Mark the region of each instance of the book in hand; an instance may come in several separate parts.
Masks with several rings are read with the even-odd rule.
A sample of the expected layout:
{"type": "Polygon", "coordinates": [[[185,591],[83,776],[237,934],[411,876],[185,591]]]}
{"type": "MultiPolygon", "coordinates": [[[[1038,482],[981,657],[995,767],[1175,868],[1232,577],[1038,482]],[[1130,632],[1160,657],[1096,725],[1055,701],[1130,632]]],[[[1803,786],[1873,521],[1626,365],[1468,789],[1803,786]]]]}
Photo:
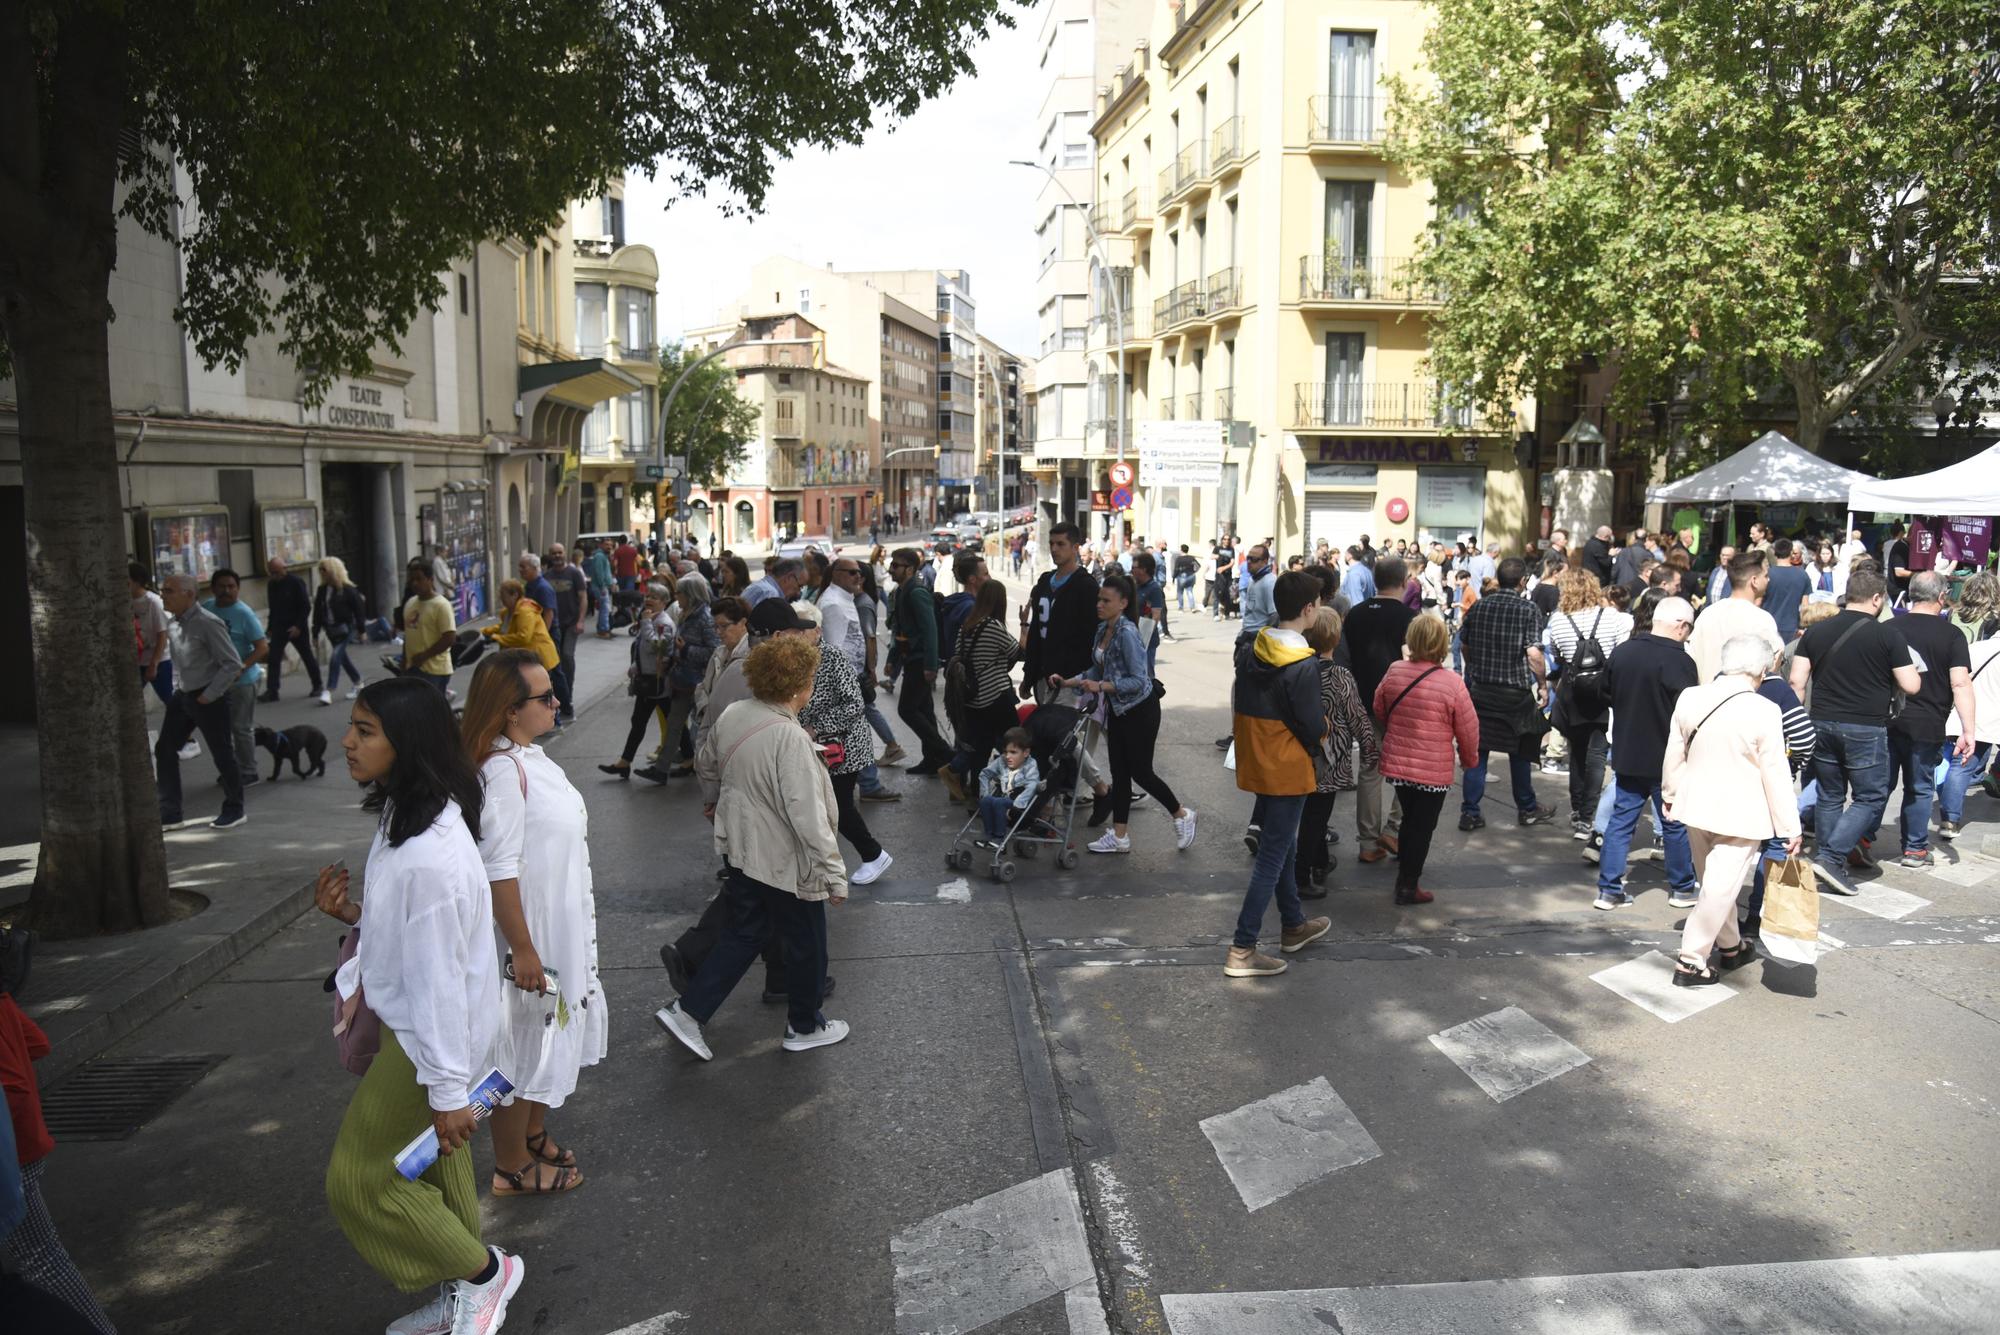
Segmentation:
{"type": "MultiPolygon", "coordinates": [[[[407,1180],[414,1181],[438,1161],[440,1148],[435,1126],[428,1126],[410,1141],[394,1158],[395,1170],[407,1180]]],[[[493,1068],[471,1089],[470,1102],[476,1120],[485,1118],[514,1088],[512,1082],[497,1068],[493,1068]]]]}

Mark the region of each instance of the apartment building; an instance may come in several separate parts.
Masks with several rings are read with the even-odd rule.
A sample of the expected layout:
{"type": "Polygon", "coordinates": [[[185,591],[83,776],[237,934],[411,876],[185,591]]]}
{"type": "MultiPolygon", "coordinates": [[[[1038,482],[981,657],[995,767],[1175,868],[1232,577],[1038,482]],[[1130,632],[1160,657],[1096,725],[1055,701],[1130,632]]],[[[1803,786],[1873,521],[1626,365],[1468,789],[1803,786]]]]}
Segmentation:
{"type": "Polygon", "coordinates": [[[1094,294],[1098,314],[1108,316],[1113,285],[1127,314],[1123,336],[1108,317],[1093,323],[1088,356],[1095,418],[1116,419],[1120,364],[1127,419],[1214,421],[1222,468],[1216,486],[1142,486],[1129,512],[1107,515],[1108,461],[1134,453],[1108,440],[1087,452],[1099,526],[1176,542],[1205,540],[1224,528],[1251,539],[1275,535],[1284,554],[1358,539],[1472,535],[1516,543],[1531,536],[1531,493],[1515,450],[1529,412],[1491,422],[1451,408],[1424,369],[1428,319],[1438,305],[1407,268],[1433,207],[1428,186],[1399,172],[1382,155],[1388,75],[1417,75],[1427,8],[1391,0],[1300,5],[1261,0],[1155,6],[1148,40],[1106,85],[1093,126],[1097,198],[1113,202],[1114,268],[1094,294]]]}
{"type": "Polygon", "coordinates": [[[1024,394],[1033,393],[1033,373],[1030,364],[983,336],[977,336],[976,342],[974,412],[976,449],[972,472],[973,510],[1010,509],[1029,502],[1034,493],[1031,477],[1024,492],[1022,473],[1023,451],[1032,447],[1032,438],[1025,434],[1024,394]]]}
{"type": "MultiPolygon", "coordinates": [[[[796,313],[823,331],[828,360],[861,373],[875,372],[868,380],[867,437],[874,496],[858,522],[863,532],[878,509],[928,523],[938,504],[939,404],[939,339],[934,272],[926,270],[912,291],[899,274],[893,290],[871,281],[872,275],[840,272],[785,256],[772,256],[753,267],[745,294],[712,325],[686,331],[691,345],[718,346],[751,314],[796,313]]],[[[692,523],[702,532],[707,521],[699,494],[693,502],[692,523]]]]}
{"type": "Polygon", "coordinates": [[[850,539],[867,528],[873,509],[868,378],[828,359],[826,330],[799,314],[750,316],[718,339],[690,344],[703,350],[723,347],[722,361],[735,372],[737,396],[759,409],[759,435],[720,486],[690,488],[691,536],[704,544],[713,530],[719,544],[752,551],[800,537],[850,539]]]}
{"type": "Polygon", "coordinates": [[[844,272],[839,276],[864,283],[915,308],[929,301],[938,329],[936,340],[936,484],[928,504],[899,511],[908,528],[932,524],[956,511],[972,509],[972,491],[975,468],[976,399],[978,372],[976,304],[972,294],[971,274],[962,269],[913,269],[905,270],[844,272]]]}
{"type": "Polygon", "coordinates": [[[638,388],[596,402],[582,429],[577,511],[579,532],[624,530],[652,522],[652,484],[637,481],[639,464],[653,459],[657,446],[660,364],[654,317],[659,274],[658,260],[650,246],[626,243],[623,178],[612,178],[602,196],[573,202],[569,214],[571,243],[576,351],[581,358],[601,358],[637,382],[638,388]]]}
{"type": "Polygon", "coordinates": [[[1091,232],[1109,235],[1108,216],[1117,205],[1095,194],[1095,147],[1090,136],[1098,89],[1108,73],[1146,34],[1154,0],[1046,0],[1039,6],[1038,59],[1041,93],[1037,109],[1037,162],[1048,170],[1034,182],[1033,223],[1038,270],[1035,286],[1037,348],[1031,349],[1036,433],[1027,467],[1064,519],[1080,520],[1089,509],[1087,325],[1090,319],[1092,276],[1101,263],[1092,253],[1091,232]]]}

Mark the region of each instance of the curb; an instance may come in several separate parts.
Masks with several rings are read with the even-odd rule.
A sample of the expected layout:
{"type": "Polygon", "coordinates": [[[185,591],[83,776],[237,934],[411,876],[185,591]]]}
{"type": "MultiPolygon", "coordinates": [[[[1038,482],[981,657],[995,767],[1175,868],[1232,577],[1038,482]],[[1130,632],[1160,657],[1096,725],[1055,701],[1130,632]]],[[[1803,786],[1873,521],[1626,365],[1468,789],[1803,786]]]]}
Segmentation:
{"type": "Polygon", "coordinates": [[[69,1034],[37,1066],[43,1084],[51,1085],[119,1040],[142,1027],[167,1006],[178,1001],[271,938],[312,905],[315,886],[311,881],[281,896],[238,927],[138,989],[115,1006],[69,1034]]]}

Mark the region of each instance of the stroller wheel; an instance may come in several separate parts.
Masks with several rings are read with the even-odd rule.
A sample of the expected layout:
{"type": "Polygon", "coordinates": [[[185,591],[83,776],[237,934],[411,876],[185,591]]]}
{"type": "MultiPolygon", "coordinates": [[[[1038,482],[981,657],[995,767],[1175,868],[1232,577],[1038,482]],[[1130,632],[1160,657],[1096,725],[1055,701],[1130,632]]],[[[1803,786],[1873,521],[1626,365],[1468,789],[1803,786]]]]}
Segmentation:
{"type": "Polygon", "coordinates": [[[1006,883],[1013,881],[1016,874],[1016,866],[1012,860],[1000,860],[995,865],[993,871],[994,878],[999,882],[1006,883]]]}
{"type": "Polygon", "coordinates": [[[956,870],[959,864],[958,862],[959,854],[957,850],[953,849],[948,849],[944,856],[944,860],[948,869],[956,870]]]}
{"type": "Polygon", "coordinates": [[[1025,859],[1031,859],[1038,856],[1038,846],[1032,843],[1020,843],[1014,849],[1016,856],[1025,859]]]}
{"type": "Polygon", "coordinates": [[[1065,848],[1057,859],[1060,867],[1066,870],[1072,870],[1080,864],[1080,854],[1073,848],[1065,848]]]}

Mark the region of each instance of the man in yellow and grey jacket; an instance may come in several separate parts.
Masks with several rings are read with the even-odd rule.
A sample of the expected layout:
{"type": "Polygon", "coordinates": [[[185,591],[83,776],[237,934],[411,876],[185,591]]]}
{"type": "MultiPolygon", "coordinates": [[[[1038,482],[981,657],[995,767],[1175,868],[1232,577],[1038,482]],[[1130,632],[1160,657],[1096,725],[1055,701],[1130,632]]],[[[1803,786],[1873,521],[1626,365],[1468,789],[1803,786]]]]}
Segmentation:
{"type": "Polygon", "coordinates": [[[1302,632],[1309,618],[1316,616],[1322,589],[1317,577],[1300,570],[1278,576],[1273,591],[1275,621],[1237,647],[1232,705],[1237,786],[1257,795],[1249,841],[1257,857],[1223,972],[1230,977],[1267,976],[1285,971],[1283,960],[1258,954],[1255,948],[1265,913],[1275,892],[1283,924],[1281,951],[1292,953],[1324,935],[1331,928],[1328,917],[1306,919],[1297,891],[1293,866],[1298,827],[1305,800],[1316,786],[1312,756],[1326,731],[1318,667],[1302,632]]]}

